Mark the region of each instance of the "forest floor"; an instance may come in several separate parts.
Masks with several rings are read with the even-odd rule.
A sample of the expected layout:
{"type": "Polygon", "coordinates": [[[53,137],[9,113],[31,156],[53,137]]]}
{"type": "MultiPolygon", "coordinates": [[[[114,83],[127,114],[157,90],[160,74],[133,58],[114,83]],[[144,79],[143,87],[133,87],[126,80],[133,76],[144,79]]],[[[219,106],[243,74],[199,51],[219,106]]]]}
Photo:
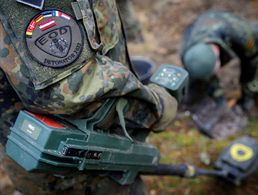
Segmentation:
{"type": "MultiPolygon", "coordinates": [[[[182,33],[186,26],[196,17],[205,10],[212,9],[221,9],[233,12],[238,15],[254,21],[258,20],[258,0],[161,0],[157,1],[153,0],[133,0],[137,17],[141,23],[144,38],[144,42],[140,43],[129,43],[129,50],[131,55],[141,55],[151,58],[157,65],[165,63],[173,64],[181,66],[179,55],[180,44],[182,33]]],[[[250,118],[248,127],[244,129],[240,132],[223,140],[212,140],[199,133],[189,117],[181,113],[175,120],[172,126],[168,128],[165,132],[151,135],[148,141],[158,147],[161,153],[161,162],[166,163],[187,163],[196,165],[205,168],[212,168],[213,163],[218,156],[221,150],[233,140],[242,135],[250,135],[258,139],[258,122],[257,118],[250,118]]],[[[219,179],[214,178],[202,177],[194,179],[185,179],[173,177],[158,177],[144,176],[143,179],[149,191],[150,195],[159,195],[180,194],[184,195],[195,194],[200,195],[204,194],[215,195],[240,195],[245,194],[250,195],[254,195],[258,194],[258,172],[250,177],[240,186],[235,186],[219,179]]],[[[15,193],[11,182],[0,166],[0,194],[13,194],[15,193]]],[[[224,79],[226,90],[229,90],[228,97],[234,100],[239,95],[236,83],[235,76],[232,75],[224,79]]]]}
{"type": "MultiPolygon", "coordinates": [[[[211,9],[226,10],[252,21],[258,21],[258,1],[254,0],[164,0],[160,1],[146,0],[134,0],[134,5],[136,9],[136,14],[142,25],[144,39],[144,43],[129,43],[129,50],[132,55],[142,55],[151,58],[157,65],[167,63],[182,66],[179,55],[180,45],[182,33],[187,25],[200,14],[204,11],[211,9]]],[[[234,135],[221,140],[212,140],[200,133],[195,127],[190,118],[179,113],[172,126],[168,128],[165,132],[151,135],[149,141],[158,147],[161,153],[161,162],[166,163],[187,163],[196,165],[205,168],[211,168],[222,150],[226,146],[232,141],[242,135],[250,135],[258,139],[258,125],[257,114],[250,118],[248,126],[240,132],[234,135]]],[[[202,177],[194,179],[185,179],[173,177],[144,177],[145,182],[151,195],[187,194],[234,195],[241,195],[243,194],[254,195],[258,193],[258,171],[253,176],[249,177],[241,186],[235,186],[217,178],[202,177]]],[[[235,70],[234,65],[224,69],[221,73],[222,84],[226,93],[228,100],[234,102],[240,95],[238,81],[239,70],[235,70]]]]}

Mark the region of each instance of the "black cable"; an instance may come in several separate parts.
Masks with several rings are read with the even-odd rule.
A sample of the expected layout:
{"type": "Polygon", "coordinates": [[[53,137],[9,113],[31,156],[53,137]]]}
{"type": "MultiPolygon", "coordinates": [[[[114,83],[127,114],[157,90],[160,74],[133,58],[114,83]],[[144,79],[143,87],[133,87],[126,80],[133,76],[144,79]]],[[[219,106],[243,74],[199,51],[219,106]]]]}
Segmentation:
{"type": "Polygon", "coordinates": [[[179,165],[168,165],[163,164],[159,165],[154,169],[150,171],[139,172],[141,173],[139,174],[148,175],[154,175],[173,176],[177,176],[191,178],[198,176],[204,176],[221,177],[225,177],[226,175],[226,173],[222,171],[216,170],[209,170],[198,168],[192,165],[181,164],[179,165]]]}
{"type": "Polygon", "coordinates": [[[196,168],[196,176],[206,176],[221,177],[225,177],[226,175],[226,173],[222,171],[216,170],[208,170],[204,169],[196,168]]]}

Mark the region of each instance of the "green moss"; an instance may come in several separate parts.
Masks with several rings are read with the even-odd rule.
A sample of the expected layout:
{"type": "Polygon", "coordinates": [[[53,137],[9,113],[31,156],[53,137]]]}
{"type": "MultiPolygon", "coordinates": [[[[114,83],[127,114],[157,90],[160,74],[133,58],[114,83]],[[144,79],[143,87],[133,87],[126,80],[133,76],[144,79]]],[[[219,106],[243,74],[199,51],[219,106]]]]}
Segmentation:
{"type": "MultiPolygon", "coordinates": [[[[167,131],[157,134],[152,133],[148,141],[158,147],[161,153],[161,163],[170,163],[174,164],[187,163],[205,168],[212,169],[213,163],[217,158],[222,150],[232,141],[242,135],[250,135],[258,139],[258,119],[251,119],[247,128],[235,135],[222,140],[212,140],[199,133],[193,126],[189,125],[189,120],[185,118],[185,120],[178,122],[167,131]],[[208,166],[201,162],[200,155],[203,152],[207,153],[212,162],[209,166],[208,166]]],[[[258,187],[257,181],[258,175],[256,174],[240,187],[236,187],[220,179],[205,177],[201,177],[194,179],[186,179],[175,177],[148,177],[148,187],[155,190],[156,194],[161,194],[165,195],[174,194],[195,194],[200,195],[209,194],[246,194],[245,191],[249,194],[256,194],[258,187]]]]}

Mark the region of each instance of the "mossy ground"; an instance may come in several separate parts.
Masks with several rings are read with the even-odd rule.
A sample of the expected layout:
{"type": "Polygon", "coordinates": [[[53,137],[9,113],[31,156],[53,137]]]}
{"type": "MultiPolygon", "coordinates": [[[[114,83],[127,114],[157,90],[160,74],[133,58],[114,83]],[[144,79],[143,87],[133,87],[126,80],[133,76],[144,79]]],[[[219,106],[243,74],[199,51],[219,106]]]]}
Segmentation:
{"type": "MultiPolygon", "coordinates": [[[[173,126],[168,129],[164,132],[159,134],[152,134],[150,137],[149,142],[153,144],[160,149],[161,155],[161,163],[168,163],[177,164],[184,163],[193,164],[203,168],[212,169],[214,163],[222,150],[232,141],[243,135],[250,135],[258,140],[258,119],[251,119],[247,128],[235,135],[222,140],[213,140],[199,133],[199,131],[193,127],[191,122],[187,119],[176,120],[173,126]]],[[[251,176],[238,187],[219,178],[201,177],[193,179],[186,179],[175,177],[165,177],[145,176],[144,180],[148,187],[148,189],[151,195],[170,194],[195,194],[202,195],[211,194],[240,195],[247,194],[254,195],[258,193],[258,171],[253,175],[251,176]]]]}

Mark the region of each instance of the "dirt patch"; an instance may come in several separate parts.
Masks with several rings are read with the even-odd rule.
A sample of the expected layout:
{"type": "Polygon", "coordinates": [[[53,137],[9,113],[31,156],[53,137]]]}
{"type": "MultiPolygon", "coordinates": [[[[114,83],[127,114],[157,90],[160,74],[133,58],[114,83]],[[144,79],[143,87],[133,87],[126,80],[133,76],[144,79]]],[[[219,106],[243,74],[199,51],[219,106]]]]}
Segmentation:
{"type": "Polygon", "coordinates": [[[142,44],[130,44],[130,50],[131,54],[136,55],[142,54],[150,57],[158,63],[173,63],[181,66],[181,62],[178,53],[179,53],[181,37],[182,33],[187,25],[202,12],[211,9],[228,10],[238,15],[255,21],[258,17],[258,1],[256,0],[251,1],[241,0],[204,0],[163,0],[159,1],[147,0],[134,0],[134,4],[136,9],[137,18],[141,21],[145,42],[142,44]]]}
{"type": "MultiPolygon", "coordinates": [[[[138,1],[134,0],[137,17],[140,21],[142,25],[143,34],[145,42],[137,44],[135,43],[129,43],[129,48],[131,55],[143,55],[149,57],[157,63],[157,65],[165,63],[179,65],[177,66],[182,66],[179,54],[181,38],[182,38],[182,34],[186,26],[200,14],[204,11],[210,10],[212,9],[229,11],[239,16],[247,19],[251,21],[257,21],[258,17],[258,1],[256,0],[249,1],[243,0],[235,1],[237,0],[225,0],[221,1],[217,0],[164,0],[160,1],[144,0],[138,1]]],[[[231,98],[240,96],[238,81],[239,69],[237,64],[232,66],[228,66],[222,71],[221,75],[222,85],[228,92],[226,95],[231,98]]]]}

